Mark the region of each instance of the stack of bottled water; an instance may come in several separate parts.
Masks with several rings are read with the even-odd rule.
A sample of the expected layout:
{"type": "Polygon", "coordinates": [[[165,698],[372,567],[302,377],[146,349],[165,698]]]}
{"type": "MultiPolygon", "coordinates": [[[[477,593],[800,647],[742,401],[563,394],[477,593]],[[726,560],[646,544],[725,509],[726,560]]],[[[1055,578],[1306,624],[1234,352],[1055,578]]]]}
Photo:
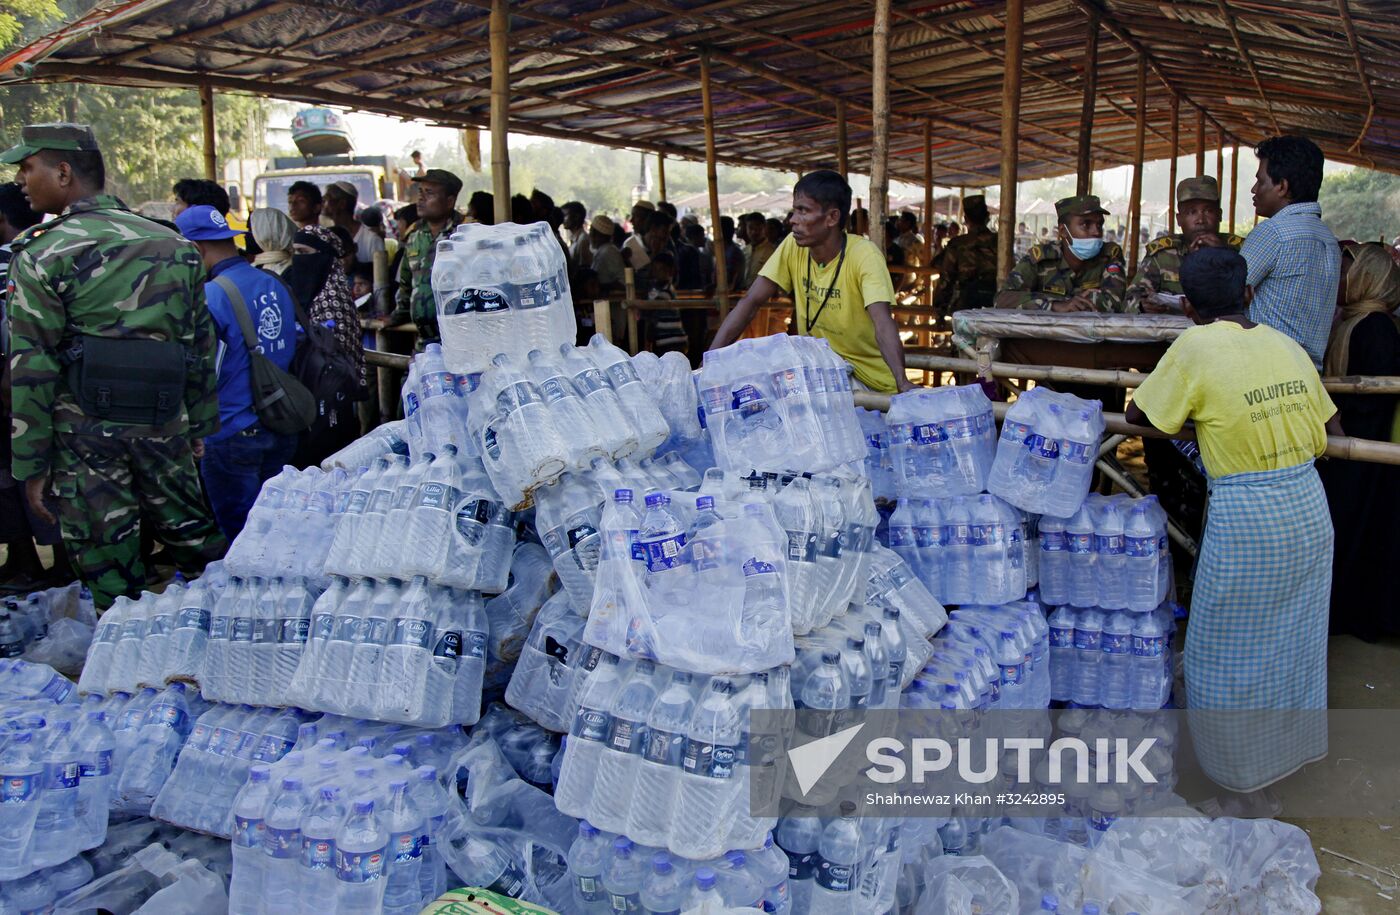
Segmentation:
{"type": "Polygon", "coordinates": [[[704,432],[700,419],[698,394],[689,361],[684,354],[677,351],[668,352],[659,357],[649,351],[641,351],[633,357],[632,362],[645,388],[649,390],[670,427],[670,437],[657,449],[659,453],[683,447],[688,443],[703,438],[704,432]]]}
{"type": "Polygon", "coordinates": [[[446,873],[436,840],[453,803],[434,764],[421,761],[417,742],[410,739],[395,742],[367,734],[351,747],[342,742],[351,735],[341,731],[286,754],[277,763],[254,765],[232,804],[231,826],[233,862],[229,909],[231,913],[270,913],[363,912],[412,915],[446,889],[446,873]]]}
{"type": "Polygon", "coordinates": [[[454,445],[446,444],[440,454],[422,453],[413,461],[399,454],[383,456],[350,483],[344,511],[339,513],[323,570],[344,576],[409,577],[421,575],[438,584],[465,589],[498,592],[506,587],[510,550],[513,540],[513,518],[485,475],[478,460],[458,454],[454,445]]]}
{"type": "Polygon", "coordinates": [[[979,384],[916,390],[892,396],[887,421],[889,431],[889,449],[899,492],[930,498],[976,495],[984,490],[996,447],[996,428],[991,404],[979,384]]]}
{"type": "Polygon", "coordinates": [[[621,656],[647,658],[697,673],[754,672],[791,661],[793,587],[785,554],[787,541],[768,504],[718,501],[712,496],[657,492],[646,496],[644,513],[635,503],[632,489],[617,489],[602,518],[602,558],[584,640],[621,656]]]}
{"type": "Polygon", "coordinates": [[[1147,613],[1103,609],[1098,607],[1065,605],[1056,609],[1049,619],[1053,700],[1076,707],[1089,708],[1156,710],[1164,706],[1169,699],[1173,682],[1170,644],[1175,625],[1172,603],[1165,603],[1147,613]]]}
{"type": "Polygon", "coordinates": [[[400,454],[406,456],[410,455],[409,426],[406,420],[399,419],[381,424],[324,460],[320,468],[328,472],[338,467],[351,471],[370,466],[378,457],[390,453],[400,454]]]}
{"type": "Polygon", "coordinates": [[[321,576],[339,517],[347,505],[352,479],[350,472],[340,468],[325,472],[315,468],[299,471],[289,466],[264,483],[248,515],[247,523],[231,546],[224,560],[224,567],[230,575],[317,579],[321,576]]]}
{"type": "Polygon", "coordinates": [[[526,359],[513,359],[503,353],[496,357],[469,398],[471,434],[480,451],[486,471],[499,493],[522,504],[537,487],[554,482],[564,471],[586,471],[597,459],[616,459],[636,453],[649,456],[673,434],[652,392],[643,384],[631,358],[597,334],[586,347],[565,346],[531,351],[526,359]]]}
{"type": "Polygon", "coordinates": [[[511,587],[485,602],[484,611],[490,632],[486,644],[486,668],[483,680],[483,690],[495,694],[503,690],[508,683],[534,620],[548,599],[555,584],[547,552],[536,542],[521,542],[516,546],[511,565],[511,587]]]}
{"type": "Polygon", "coordinates": [[[23,596],[17,595],[5,597],[0,605],[0,659],[17,657],[34,653],[48,636],[50,624],[66,618],[69,624],[81,622],[90,636],[96,620],[91,594],[86,587],[74,583],[65,587],[36,591],[23,596]]]}
{"type": "Polygon", "coordinates": [[[1008,410],[1003,422],[994,462],[987,483],[988,490],[1013,505],[1031,513],[1067,517],[1074,514],[1088,492],[1104,428],[1101,403],[1037,387],[1021,395],[1008,410]]]}
{"type": "Polygon", "coordinates": [[[866,441],[865,474],[871,482],[873,496],[878,501],[889,501],[897,498],[898,480],[894,469],[889,430],[882,412],[857,407],[857,417],[866,441]]]}
{"type": "Polygon", "coordinates": [[[864,598],[866,604],[884,613],[893,609],[906,627],[912,626],[915,641],[923,642],[932,637],[947,621],[946,610],[919,580],[909,566],[893,551],[877,543],[872,547],[864,598]]]}
{"type": "Polygon", "coordinates": [[[1154,495],[1136,499],[1121,494],[1108,498],[1091,494],[1073,516],[1066,518],[1042,517],[1039,524],[1040,589],[1043,600],[1050,605],[1070,604],[1146,612],[1154,611],[1170,593],[1172,574],[1166,515],[1154,495]]]}
{"type": "Polygon", "coordinates": [[[795,805],[780,821],[772,837],[787,859],[791,912],[796,913],[838,913],[892,912],[903,853],[912,838],[906,834],[909,824],[896,817],[857,817],[857,803],[843,800],[837,809],[839,815],[823,817],[816,808],[795,805]]]}
{"type": "Polygon", "coordinates": [[[456,373],[485,373],[495,355],[504,353],[521,360],[532,350],[550,351],[575,340],[576,326],[565,257],[548,224],[539,222],[532,225],[467,223],[457,227],[448,238],[439,240],[433,263],[432,282],[444,355],[449,370],[456,373]]]}
{"type": "Polygon", "coordinates": [[[828,626],[797,640],[797,658],[792,667],[793,697],[796,708],[828,713],[802,720],[820,724],[821,735],[842,729],[856,721],[865,709],[898,709],[906,676],[919,669],[909,664],[911,635],[895,610],[879,611],[866,605],[852,605],[851,610],[828,626]]]}
{"type": "Polygon", "coordinates": [[[834,354],[824,339],[781,335],[746,340],[706,353],[697,381],[705,425],[709,431],[717,466],[733,471],[802,469],[811,472],[827,471],[865,459],[864,437],[856,417],[847,364],[834,354]]]}
{"type": "Polygon", "coordinates": [[[746,850],[732,850],[705,860],[691,860],[599,828],[585,820],[579,823],[577,836],[567,856],[573,903],[566,911],[580,915],[608,915],[615,912],[716,912],[728,909],[757,909],[770,913],[790,913],[809,910],[793,908],[789,891],[787,858],[774,843],[772,833],[766,835],[761,846],[746,850]]]}
{"type": "MultiPolygon", "coordinates": [[[[451,723],[470,724],[479,719],[488,630],[484,598],[477,592],[463,592],[431,584],[419,575],[406,584],[395,578],[350,580],[336,575],[327,589],[307,609],[310,621],[308,636],[284,697],[288,704],[369,719],[438,728],[451,723]]],[[[243,679],[248,677],[247,667],[234,663],[211,662],[243,679]]],[[[211,639],[210,658],[220,657],[211,639]]]]}
{"type": "Polygon", "coordinates": [[[685,859],[713,858],[732,848],[758,848],[775,821],[750,815],[750,790],[762,798],[781,791],[778,763],[781,734],[756,732],[748,710],[792,708],[788,672],[784,666],[750,675],[705,677],[661,667],[648,660],[629,662],[605,652],[581,684],[577,710],[566,744],[555,795],[557,809],[647,846],[664,847],[685,859]]]}
{"type": "Polygon", "coordinates": [[[1048,708],[1052,699],[1051,634],[1041,607],[1033,602],[1016,602],[997,607],[966,607],[955,610],[933,641],[933,658],[918,674],[924,685],[905,700],[911,704],[923,703],[933,708],[982,709],[990,708],[1023,710],[1048,708]]]}
{"type": "Polygon", "coordinates": [[[593,649],[582,642],[586,620],[578,612],[567,592],[561,591],[553,596],[540,610],[522,647],[505,692],[505,700],[513,708],[525,714],[540,725],[552,731],[567,733],[577,710],[570,705],[571,697],[576,696],[575,683],[580,676],[585,658],[591,654],[595,665],[602,649],[593,649]]]}
{"type": "Polygon", "coordinates": [[[93,881],[93,867],[83,855],[75,855],[64,863],[35,871],[16,880],[0,881],[0,910],[26,913],[52,911],[54,903],[93,881]]]}
{"type": "Polygon", "coordinates": [[[1022,512],[995,496],[985,494],[944,499],[900,499],[888,525],[889,545],[912,568],[931,593],[945,604],[1000,604],[1023,597],[1028,589],[1028,562],[1033,549],[1027,530],[1031,523],[1022,512]]]}
{"type": "Polygon", "coordinates": [[[406,447],[400,450],[392,437],[379,443],[378,450],[368,452],[368,446],[347,456],[361,458],[361,463],[344,465],[351,467],[366,466],[374,459],[387,452],[417,455],[424,452],[439,453],[450,444],[463,454],[476,455],[475,444],[468,434],[468,411],[467,396],[479,383],[480,375],[455,374],[446,368],[441,344],[433,343],[426,346],[424,351],[413,358],[403,384],[401,398],[404,415],[403,430],[406,447]]]}

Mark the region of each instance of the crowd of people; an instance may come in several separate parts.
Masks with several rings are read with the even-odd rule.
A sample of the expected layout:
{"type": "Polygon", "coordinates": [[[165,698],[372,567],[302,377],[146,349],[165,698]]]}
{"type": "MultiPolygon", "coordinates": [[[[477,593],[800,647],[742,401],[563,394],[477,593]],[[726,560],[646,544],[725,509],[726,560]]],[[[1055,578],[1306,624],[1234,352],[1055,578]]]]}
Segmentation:
{"type": "MultiPolygon", "coordinates": [[[[1244,238],[1222,232],[1219,186],[1209,175],[1185,178],[1176,189],[1179,233],[1149,243],[1135,276],[1128,277],[1121,248],[1104,237],[1104,209],[1092,194],[1060,199],[1056,235],[1030,247],[1004,278],[996,275],[996,238],[983,197],[966,197],[961,223],[924,242],[912,213],[895,216],[884,253],[864,235],[868,223],[843,176],[823,169],[800,177],[785,220],[752,213],[722,219],[719,240],[665,202],[637,201],[624,222],[537,191],[511,198],[511,221],[549,224],[565,255],[576,302],[622,295],[630,269],[636,297],[663,304],[684,295],[713,296],[721,273],[738,303],[716,328],[705,309],[647,308],[644,346],[700,356],[738,340],[761,308],[780,293],[792,297],[792,333],[823,337],[851,366],[858,386],[885,394],[909,390],[890,263],[935,267],[934,302],[943,314],[976,307],[1187,315],[1196,326],[1181,335],[1134,395],[1127,419],[1173,435],[1192,422],[1211,507],[1196,573],[1186,657],[1187,694],[1195,707],[1325,709],[1326,630],[1374,638],[1400,631],[1384,577],[1400,506],[1396,466],[1322,461],[1329,433],[1400,442],[1395,396],[1327,395],[1319,375],[1400,375],[1400,267],[1389,245],[1339,243],[1320,218],[1321,150],[1305,138],[1284,135],[1260,143],[1253,202],[1265,221],[1244,238]]],[[[100,609],[145,587],[156,543],[167,561],[193,574],[237,536],[260,485],[285,464],[314,464],[362,433],[356,406],[368,394],[362,320],[414,323],[420,346],[439,338],[430,276],[438,240],[464,222],[493,223],[496,201],[483,191],[459,205],[464,183],[448,170],[418,167],[416,201],[394,210],[360,200],[352,184],[293,183],[284,208],[254,209],[245,238],[229,226],[229,196],[212,180],[176,182],[173,225],[137,216],[106,191],[103,157],[88,127],[32,124],[0,161],[18,166],[17,183],[0,186],[0,268],[8,271],[0,338],[5,356],[6,485],[0,488],[6,586],[24,588],[50,577],[83,579],[100,609]],[[320,360],[304,427],[270,418],[267,372],[304,372],[308,351],[320,360]],[[43,567],[35,545],[53,547],[54,566],[43,567]]],[[[1293,735],[1277,745],[1269,770],[1230,785],[1248,789],[1317,756],[1326,744],[1293,735]]]]}

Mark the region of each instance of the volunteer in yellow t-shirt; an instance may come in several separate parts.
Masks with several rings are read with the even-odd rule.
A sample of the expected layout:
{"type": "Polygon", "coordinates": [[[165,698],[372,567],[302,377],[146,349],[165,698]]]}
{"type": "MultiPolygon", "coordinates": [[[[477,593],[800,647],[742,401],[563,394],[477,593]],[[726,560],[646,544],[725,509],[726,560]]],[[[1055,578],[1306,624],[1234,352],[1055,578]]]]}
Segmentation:
{"type": "MultiPolygon", "coordinates": [[[[1247,265],[1241,254],[1227,247],[1207,247],[1186,255],[1180,270],[1185,312],[1197,325],[1180,336],[1137,391],[1127,421],[1175,433],[1192,420],[1209,480],[1209,506],[1192,595],[1184,655],[1187,708],[1192,740],[1205,772],[1217,783],[1236,792],[1256,792],[1327,753],[1327,646],[1334,535],[1325,495],[1312,460],[1325,451],[1328,432],[1342,434],[1334,408],[1307,353],[1287,335],[1248,319],[1247,265]]],[[[1268,811],[1272,803],[1266,794],[1244,800],[1242,809],[1268,811]]]]}
{"type": "Polygon", "coordinates": [[[768,259],[756,280],[721,325],[710,348],[717,349],[736,341],[762,305],[778,292],[791,292],[795,298],[797,333],[826,339],[834,351],[852,365],[856,379],[867,388],[887,394],[914,388],[906,377],[903,346],[889,309],[895,293],[883,255],[868,239],[843,231],[850,211],[851,188],[838,173],[825,170],[808,173],[796,183],[793,193],[792,232],[768,259]]]}

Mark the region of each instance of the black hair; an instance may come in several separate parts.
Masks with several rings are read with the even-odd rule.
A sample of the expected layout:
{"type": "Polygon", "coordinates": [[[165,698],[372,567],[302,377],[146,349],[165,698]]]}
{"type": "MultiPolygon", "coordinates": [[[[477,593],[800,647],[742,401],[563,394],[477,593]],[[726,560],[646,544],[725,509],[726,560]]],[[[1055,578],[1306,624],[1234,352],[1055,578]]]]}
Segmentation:
{"type": "Polygon", "coordinates": [[[557,231],[563,223],[563,209],[557,206],[552,206],[549,211],[545,220],[553,229],[557,231]]]}
{"type": "Polygon", "coordinates": [[[514,194],[511,199],[511,221],[517,224],[526,225],[535,222],[534,211],[529,198],[522,194],[514,194]]]}
{"type": "Polygon", "coordinates": [[[358,216],[358,221],[363,225],[369,228],[374,229],[382,227],[384,223],[383,212],[378,206],[372,205],[364,208],[358,216]]]}
{"type": "Polygon", "coordinates": [[[586,207],[580,202],[575,200],[564,203],[559,209],[566,214],[576,212],[581,221],[586,215],[586,207]]]}
{"type": "Polygon", "coordinates": [[[726,215],[722,215],[720,219],[721,229],[725,243],[732,241],[736,230],[734,219],[726,215]]]}
{"type": "Polygon", "coordinates": [[[1244,257],[1230,247],[1203,247],[1187,255],[1182,262],[1179,277],[1186,298],[1194,309],[1207,319],[1242,312],[1246,309],[1245,295],[1247,267],[1244,257]]]}
{"type": "Polygon", "coordinates": [[[494,197],[492,193],[484,191],[477,191],[472,193],[468,203],[468,209],[479,224],[493,225],[495,220],[494,207],[494,197]]]}
{"type": "Polygon", "coordinates": [[[305,197],[315,206],[320,206],[324,202],[321,188],[312,182],[304,180],[300,180],[293,183],[288,189],[287,194],[288,198],[298,194],[305,197]]]}
{"type": "Polygon", "coordinates": [[[97,150],[53,150],[45,149],[39,153],[52,168],[66,162],[76,177],[85,184],[94,189],[101,190],[105,188],[105,165],[101,152],[97,150]]]}
{"type": "Polygon", "coordinates": [[[418,214],[416,204],[408,204],[394,211],[394,216],[395,220],[400,220],[410,225],[418,221],[418,214]]]}
{"type": "Polygon", "coordinates": [[[675,257],[668,251],[662,251],[651,257],[651,261],[654,263],[664,264],[673,268],[675,267],[675,257]]]}
{"type": "Polygon", "coordinates": [[[907,211],[901,211],[897,218],[898,224],[903,225],[906,221],[916,232],[918,227],[918,218],[913,212],[907,211]]]}
{"type": "Polygon", "coordinates": [[[532,204],[538,202],[544,207],[552,210],[555,206],[552,196],[538,189],[534,189],[529,199],[532,204]]]}
{"type": "Polygon", "coordinates": [[[355,279],[360,278],[368,280],[372,285],[373,281],[373,269],[371,264],[356,264],[350,272],[349,279],[352,283],[355,279]]]}
{"type": "Polygon", "coordinates": [[[230,199],[225,189],[216,182],[208,179],[184,178],[175,182],[172,189],[174,196],[188,207],[204,205],[211,206],[226,217],[230,209],[230,199]]]}
{"type": "Polygon", "coordinates": [[[831,170],[818,170],[803,175],[794,186],[793,191],[794,197],[800,195],[809,197],[825,209],[838,209],[840,216],[836,227],[843,230],[850,214],[852,194],[850,186],[840,174],[831,170]]]}
{"type": "Polygon", "coordinates": [[[411,152],[410,157],[411,159],[416,158],[421,158],[421,151],[416,149],[411,152]]]}
{"type": "Polygon", "coordinates": [[[786,237],[787,233],[787,229],[782,220],[775,217],[768,217],[766,221],[768,233],[768,240],[776,244],[786,237]]]}
{"type": "Polygon", "coordinates": [[[1317,202],[1321,183],[1324,157],[1319,147],[1306,137],[1294,135],[1282,135],[1265,139],[1255,147],[1255,154],[1259,158],[1271,180],[1276,184],[1287,181],[1289,196],[1292,202],[1317,202]]]}
{"type": "Polygon", "coordinates": [[[662,212],[669,216],[672,221],[676,220],[678,212],[674,204],[666,201],[661,201],[656,204],[658,211],[662,212]]]}
{"type": "Polygon", "coordinates": [[[703,243],[705,238],[704,227],[696,223],[687,223],[684,228],[683,233],[687,240],[698,239],[698,243],[703,243]]]}
{"type": "Polygon", "coordinates": [[[0,184],[0,213],[14,230],[21,232],[39,223],[43,215],[32,210],[19,185],[14,182],[0,184]]]}

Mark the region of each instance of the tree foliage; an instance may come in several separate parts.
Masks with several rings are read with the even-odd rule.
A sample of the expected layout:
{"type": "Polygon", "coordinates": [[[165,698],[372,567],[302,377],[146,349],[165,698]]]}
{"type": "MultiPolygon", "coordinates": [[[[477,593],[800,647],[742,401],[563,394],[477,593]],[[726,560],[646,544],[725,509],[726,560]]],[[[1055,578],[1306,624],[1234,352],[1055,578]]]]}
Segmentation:
{"type": "Polygon", "coordinates": [[[1324,220],[1339,239],[1352,239],[1360,241],[1393,240],[1400,231],[1400,180],[1400,176],[1358,168],[1350,171],[1329,175],[1324,178],[1319,197],[1324,220]]]}

